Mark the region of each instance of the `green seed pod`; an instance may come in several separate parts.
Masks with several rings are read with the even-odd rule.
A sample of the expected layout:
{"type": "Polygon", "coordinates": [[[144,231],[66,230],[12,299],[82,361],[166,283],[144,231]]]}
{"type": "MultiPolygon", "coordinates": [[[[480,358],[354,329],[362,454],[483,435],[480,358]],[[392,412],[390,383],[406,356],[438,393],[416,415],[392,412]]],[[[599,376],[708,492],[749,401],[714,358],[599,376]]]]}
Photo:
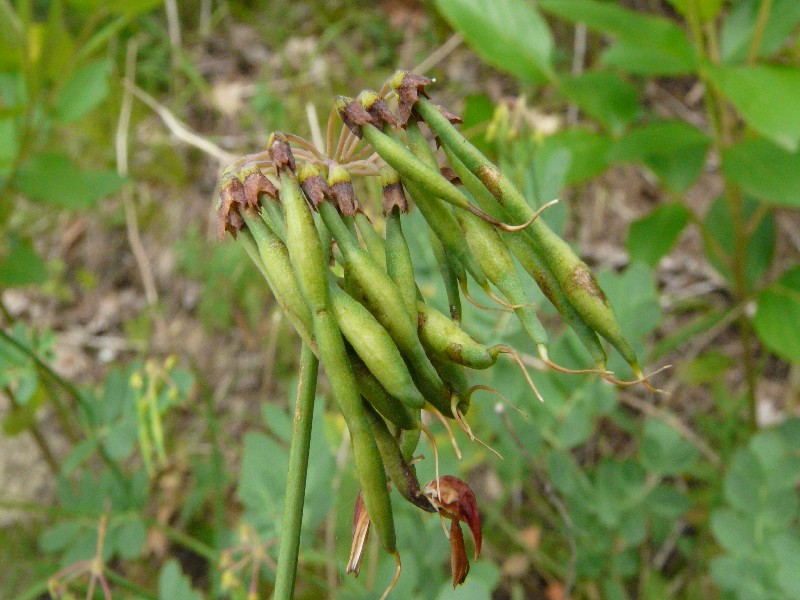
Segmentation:
{"type": "Polygon", "coordinates": [[[401,292],[403,301],[411,315],[416,310],[417,294],[417,287],[410,252],[402,229],[401,214],[407,213],[407,205],[397,173],[392,169],[386,167],[381,170],[381,179],[383,187],[383,203],[386,220],[386,244],[385,248],[386,262],[386,272],[395,283],[401,292]]]}
{"type": "MultiPolygon", "coordinates": [[[[595,331],[584,321],[567,299],[557,280],[527,242],[525,236],[520,233],[509,233],[504,232],[502,236],[507,245],[522,266],[536,282],[540,289],[566,322],[573,330],[592,357],[596,368],[605,371],[607,357],[595,331]]],[[[445,147],[445,152],[458,177],[468,192],[481,208],[497,218],[504,219],[508,218],[491,194],[454,154],[449,148],[445,147]]]]}
{"type": "Polygon", "coordinates": [[[398,349],[391,337],[384,328],[366,308],[335,285],[335,283],[330,286],[331,304],[337,323],[343,334],[360,358],[391,396],[395,397],[409,407],[418,409],[424,406],[425,400],[416,387],[398,349]]]}
{"type": "Polygon", "coordinates": [[[422,432],[421,428],[400,431],[400,442],[399,442],[403,458],[407,461],[411,461],[414,453],[418,445],[422,432]]]}
{"type": "Polygon", "coordinates": [[[385,418],[400,430],[412,430],[419,427],[419,410],[414,411],[410,410],[401,402],[389,394],[355,352],[351,350],[348,354],[361,395],[385,418]]]}
{"type": "Polygon", "coordinates": [[[536,346],[539,353],[546,352],[548,336],[525,292],[514,265],[512,256],[497,231],[491,226],[473,215],[462,211],[456,216],[473,253],[487,277],[501,292],[512,306],[514,312],[528,335],[536,346]]]}
{"type": "Polygon", "coordinates": [[[414,468],[406,462],[397,441],[392,435],[382,418],[372,407],[367,404],[365,410],[387,473],[398,492],[407,500],[418,507],[429,512],[436,512],[426,497],[421,492],[419,482],[414,468]]]}
{"type": "MultiPolygon", "coordinates": [[[[489,290],[489,284],[483,272],[478,264],[461,232],[456,219],[451,210],[438,198],[429,194],[422,186],[407,182],[406,186],[420,211],[431,229],[435,232],[449,253],[455,257],[473,277],[478,285],[485,290],[489,290]]],[[[439,170],[435,157],[415,121],[410,121],[407,126],[407,134],[409,147],[413,154],[431,168],[439,170]]]]}
{"type": "Polygon", "coordinates": [[[443,245],[432,229],[428,225],[427,230],[432,250],[440,272],[448,299],[448,304],[451,317],[455,322],[460,322],[462,310],[459,288],[459,278],[458,271],[461,275],[461,281],[466,281],[466,274],[463,265],[454,257],[449,257],[446,253],[443,245]]]}
{"type": "Polygon", "coordinates": [[[332,314],[328,290],[327,263],[312,214],[294,173],[294,157],[283,135],[273,133],[268,143],[270,156],[280,177],[281,195],[285,218],[289,256],[312,315],[313,328],[321,362],[329,379],[332,394],[344,417],[351,436],[354,457],[367,511],[387,552],[393,553],[397,547],[390,500],[386,486],[386,477],[382,462],[366,416],[341,333],[332,314]]]}
{"type": "Polygon", "coordinates": [[[357,211],[354,218],[357,228],[363,240],[367,250],[377,265],[386,265],[385,243],[383,238],[375,229],[373,225],[367,216],[363,211],[357,211]]]}
{"type": "MultiPolygon", "coordinates": [[[[535,252],[556,278],[570,303],[591,328],[610,341],[631,366],[637,375],[641,375],[641,370],[633,349],[625,338],[614,313],[589,267],[577,256],[569,245],[552,231],[542,219],[536,219],[525,231],[535,252]]],[[[528,222],[535,214],[522,195],[504,175],[447,120],[427,98],[419,98],[414,109],[438,136],[443,145],[447,146],[486,187],[512,219],[522,222],[528,222]]]]}
{"type": "Polygon", "coordinates": [[[380,324],[384,327],[404,356],[408,359],[411,373],[415,383],[426,399],[438,408],[447,405],[447,391],[427,357],[417,335],[416,320],[409,312],[396,285],[388,276],[372,259],[370,255],[359,246],[357,241],[347,229],[335,208],[328,201],[319,205],[319,213],[343,253],[345,272],[345,281],[349,280],[348,285],[357,288],[352,290],[351,295],[363,302],[380,324]]]}
{"type": "Polygon", "coordinates": [[[261,219],[254,211],[243,210],[241,213],[248,228],[239,232],[242,244],[256,265],[262,272],[278,303],[293,326],[305,343],[313,348],[317,348],[313,338],[313,325],[311,315],[290,262],[288,251],[283,243],[261,219]]]}
{"type": "Polygon", "coordinates": [[[499,350],[494,351],[475,340],[445,315],[429,305],[418,301],[418,323],[420,339],[428,352],[450,360],[458,364],[475,369],[485,369],[495,364],[499,350]]]}

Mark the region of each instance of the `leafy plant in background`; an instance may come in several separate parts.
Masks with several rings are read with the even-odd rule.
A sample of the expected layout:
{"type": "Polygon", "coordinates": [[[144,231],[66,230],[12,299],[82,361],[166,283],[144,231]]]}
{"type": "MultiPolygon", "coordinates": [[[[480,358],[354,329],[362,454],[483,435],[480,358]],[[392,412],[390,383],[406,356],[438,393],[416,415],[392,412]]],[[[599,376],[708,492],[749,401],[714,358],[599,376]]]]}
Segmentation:
{"type": "MultiPolygon", "coordinates": [[[[685,228],[694,226],[703,238],[707,261],[725,280],[731,301],[726,305],[703,301],[675,306],[673,315],[692,315],[687,324],[661,341],[650,358],[655,359],[703,335],[714,335],[733,322],[740,342],[742,370],[746,384],[742,392],[719,385],[731,364],[714,351],[703,353],[692,364],[678,366],[688,381],[713,383],[720,415],[697,419],[726,459],[734,451],[731,471],[724,480],[725,497],[731,502],[746,489],[784,489],[789,507],[797,503],[791,470],[773,484],[749,452],[735,446],[748,438],[738,423],[746,406],[749,433],[757,428],[757,388],[767,361],[759,358],[759,345],[782,360],[797,361],[800,355],[798,268],[774,264],[778,212],[800,204],[800,118],[795,108],[800,95],[797,26],[800,21],[800,5],[792,1],[669,0],[665,5],[683,20],[633,11],[617,3],[592,0],[500,0],[437,0],[437,9],[487,62],[514,75],[531,88],[554,93],[580,110],[584,121],[543,138],[518,135],[509,149],[498,142],[498,153],[511,155],[517,174],[533,191],[545,181],[556,194],[562,185],[580,185],[618,163],[642,165],[658,179],[671,199],[631,225],[627,242],[631,263],[627,270],[654,268],[671,249],[685,228]],[[704,128],[682,120],[662,118],[642,104],[642,89],[656,78],[679,78],[701,86],[706,118],[704,128]],[[554,44],[552,31],[543,15],[588,29],[588,65],[570,69],[554,44]],[[717,157],[725,188],[704,216],[683,196],[714,161],[717,157]]],[[[787,562],[781,574],[760,564],[753,574],[743,563],[766,555],[769,536],[759,535],[755,546],[737,546],[730,528],[735,520],[730,509],[714,510],[711,531],[731,557],[715,561],[711,574],[716,585],[740,598],[800,597],[795,582],[784,574],[800,557],[795,546],[777,540],[787,562]]],[[[654,598],[677,590],[650,586],[654,580],[644,564],[611,567],[615,583],[607,582],[606,597],[624,597],[638,571],[639,593],[654,598]]],[[[575,511],[594,514],[603,507],[584,498],[576,507],[568,492],[579,485],[560,483],[569,471],[552,463],[550,475],[575,511]]],[[[589,491],[593,476],[625,471],[631,464],[606,460],[598,466],[586,465],[572,477],[589,491]]],[[[696,462],[688,475],[716,488],[723,483],[696,462]]],[[[651,422],[643,431],[627,426],[644,453],[654,432],[651,422]]],[[[746,507],[740,496],[738,510],[755,511],[757,521],[768,518],[769,508],[756,502],[746,507]]],[[[677,547],[681,554],[712,551],[685,539],[677,547]]],[[[781,524],[797,536],[797,516],[790,510],[781,524]]],[[[653,477],[654,463],[647,461],[639,475],[627,470],[629,477],[653,477]]],[[[677,518],[686,502],[676,497],[672,507],[677,518]]],[[[764,433],[752,439],[751,447],[776,436],[764,433]]],[[[687,444],[676,439],[672,452],[688,452],[687,444]]],[[[706,495],[688,496],[691,502],[707,503],[706,495]]],[[[630,530],[622,539],[642,544],[630,530]]],[[[701,593],[691,584],[681,597],[701,593]]],[[[608,514],[592,525],[615,522],[608,514]]],[[[581,571],[579,558],[578,575],[591,578],[599,575],[581,571]]],[[[617,552],[606,545],[609,562],[617,552]]],[[[784,430],[792,430],[796,421],[788,421],[784,430]]]]}

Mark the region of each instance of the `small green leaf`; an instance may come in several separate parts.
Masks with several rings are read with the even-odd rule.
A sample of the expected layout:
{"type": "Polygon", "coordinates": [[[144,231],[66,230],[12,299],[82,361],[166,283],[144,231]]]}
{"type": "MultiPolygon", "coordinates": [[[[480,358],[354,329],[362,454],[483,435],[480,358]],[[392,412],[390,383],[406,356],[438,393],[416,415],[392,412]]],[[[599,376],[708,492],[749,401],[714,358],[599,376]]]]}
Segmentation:
{"type": "Polygon", "coordinates": [[[644,467],[662,476],[675,475],[688,471],[696,460],[698,455],[694,447],[682,438],[680,434],[664,422],[648,418],[644,428],[644,435],[640,445],[641,461],[644,467]]]}
{"type": "Polygon", "coordinates": [[[684,32],[674,23],[663,18],[642,14],[619,6],[615,3],[590,0],[540,0],[538,4],[544,10],[573,23],[585,23],[587,27],[609,34],[617,38],[618,42],[604,53],[603,60],[606,64],[631,73],[646,75],[673,75],[693,72],[696,67],[695,53],[684,32]]]}
{"type": "Polygon", "coordinates": [[[763,472],[757,457],[751,451],[744,449],[738,449],[734,455],[723,483],[724,494],[727,501],[735,508],[747,513],[758,510],[760,502],[760,492],[763,485],[763,472]]]}
{"type": "Polygon", "coordinates": [[[139,519],[124,522],[113,528],[109,533],[109,538],[108,542],[110,549],[124,559],[132,560],[138,558],[146,541],[147,535],[147,528],[139,519]]]}
{"type": "Polygon", "coordinates": [[[713,512],[710,523],[713,534],[722,547],[734,555],[743,556],[751,555],[756,548],[755,533],[755,524],[752,518],[735,512],[729,509],[718,509],[713,512]]]}
{"type": "Polygon", "coordinates": [[[583,112],[601,122],[612,134],[621,134],[627,126],[638,117],[640,110],[638,92],[635,86],[614,73],[601,71],[590,71],[578,76],[561,79],[561,90],[571,101],[575,102],[583,112]]]}
{"type": "Polygon", "coordinates": [[[795,207],[800,206],[800,150],[791,153],[762,138],[755,138],[741,141],[725,150],[722,155],[722,169],[726,178],[733,183],[737,184],[748,194],[776,205],[795,207]]]}
{"type": "Polygon", "coordinates": [[[628,251],[632,259],[640,260],[653,267],[669,252],[688,222],[691,214],[688,208],[681,203],[676,202],[662,205],[658,207],[647,216],[633,222],[630,226],[627,242],[628,251]]]}
{"type": "Polygon", "coordinates": [[[468,42],[487,63],[527,81],[535,81],[550,78],[552,74],[552,58],[553,40],[547,24],[531,3],[524,0],[436,0],[437,8],[456,30],[460,31],[468,42]]]}
{"type": "Polygon", "coordinates": [[[682,121],[658,121],[632,130],[615,144],[609,152],[609,159],[613,162],[637,162],[646,165],[670,188],[679,193],[684,192],[698,177],[705,163],[705,158],[710,142],[709,138],[698,129],[682,121]]]}
{"type": "Polygon", "coordinates": [[[60,91],[57,97],[54,109],[54,117],[61,123],[69,123],[78,119],[88,113],[105,99],[109,92],[109,77],[111,65],[110,60],[100,60],[85,65],[76,69],[60,91]]]}
{"type": "Polygon", "coordinates": [[[80,521],[68,521],[60,523],[46,530],[39,538],[39,545],[44,552],[54,552],[62,550],[72,544],[79,534],[84,528],[80,521]]]}
{"type": "Polygon", "coordinates": [[[176,560],[172,559],[165,563],[159,575],[158,594],[159,600],[202,600],[202,596],[192,588],[189,578],[184,575],[179,564],[176,560]]]}
{"type": "Polygon", "coordinates": [[[0,253],[0,287],[11,287],[41,283],[45,281],[48,276],[43,262],[36,252],[30,239],[19,239],[12,235],[8,235],[8,253],[4,256],[0,253]]]}
{"type": "Polygon", "coordinates": [[[800,140],[800,111],[796,110],[796,104],[790,100],[800,98],[800,68],[766,65],[730,67],[717,67],[709,64],[708,72],[714,85],[732,102],[747,123],[760,134],[789,151],[797,151],[800,140]]]}
{"type": "Polygon", "coordinates": [[[77,444],[71,451],[62,465],[62,476],[68,476],[93,453],[98,444],[98,437],[92,437],[77,444]]]}
{"type": "Polygon", "coordinates": [[[780,279],[761,292],[758,298],[758,306],[754,320],[755,329],[760,339],[771,351],[785,359],[800,362],[800,267],[796,267],[784,273],[780,279]]]}
{"type": "Polygon", "coordinates": [[[99,199],[115,192],[124,184],[125,178],[112,171],[82,171],[63,154],[39,154],[23,165],[18,174],[16,184],[19,191],[33,199],[43,201],[58,207],[73,209],[81,209],[94,205],[99,199]]]}
{"type": "MultiPolygon", "coordinates": [[[[721,54],[724,62],[731,64],[744,61],[748,55],[756,27],[758,12],[763,0],[742,0],[733,4],[722,25],[721,44],[721,54]]],[[[767,57],[776,53],[787,40],[800,21],[800,3],[795,0],[772,0],[767,20],[761,34],[758,57],[767,57]]]]}
{"type": "Polygon", "coordinates": [[[608,168],[607,154],[611,145],[611,141],[607,136],[599,134],[580,128],[571,128],[545,138],[534,159],[537,163],[551,164],[554,156],[567,150],[570,156],[569,163],[569,168],[564,181],[564,185],[574,185],[592,178],[608,168]]]}

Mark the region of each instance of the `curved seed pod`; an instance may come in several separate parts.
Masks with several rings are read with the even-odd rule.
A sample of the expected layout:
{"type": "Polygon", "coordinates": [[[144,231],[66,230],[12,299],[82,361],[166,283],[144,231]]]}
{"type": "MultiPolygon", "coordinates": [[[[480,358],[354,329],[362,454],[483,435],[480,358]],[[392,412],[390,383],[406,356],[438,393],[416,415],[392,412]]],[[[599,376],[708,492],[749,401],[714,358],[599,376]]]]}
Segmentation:
{"type": "MultiPolygon", "coordinates": [[[[536,282],[542,292],[556,309],[567,324],[571,327],[591,356],[597,369],[605,371],[607,356],[595,332],[581,317],[567,299],[558,281],[527,242],[525,237],[516,233],[505,233],[501,235],[511,251],[525,270],[536,282]]],[[[499,218],[508,218],[491,194],[474,174],[473,175],[449,148],[445,146],[444,150],[455,172],[466,189],[481,208],[499,218]]]]}
{"type": "Polygon", "coordinates": [[[453,417],[459,420],[461,416],[452,411],[455,407],[462,415],[466,414],[469,408],[471,396],[468,379],[465,370],[463,366],[445,357],[431,353],[430,358],[440,376],[451,392],[451,404],[453,404],[447,412],[454,413],[453,417]]]}
{"type": "Polygon", "coordinates": [[[363,211],[357,211],[354,218],[357,228],[366,246],[367,250],[378,266],[386,264],[386,260],[385,243],[383,238],[375,229],[373,225],[367,216],[363,211]]]}
{"type": "MultiPolygon", "coordinates": [[[[551,230],[543,220],[537,219],[524,231],[533,249],[556,278],[570,303],[591,328],[604,337],[614,346],[631,366],[638,377],[642,374],[635,352],[626,339],[615,315],[589,267],[579,258],[568,244],[551,230]]],[[[505,176],[445,118],[427,98],[419,98],[414,110],[420,115],[437,135],[443,145],[447,146],[484,185],[512,219],[522,222],[528,222],[535,213],[509,179],[505,176]]]]}
{"type": "Polygon", "coordinates": [[[418,445],[422,432],[421,428],[400,431],[400,446],[402,455],[406,461],[410,461],[418,445]]]}
{"type": "Polygon", "coordinates": [[[386,243],[385,250],[387,274],[395,283],[399,289],[403,300],[410,314],[416,310],[417,294],[417,287],[410,252],[402,228],[400,215],[407,212],[407,204],[398,175],[393,169],[386,167],[381,169],[381,180],[383,188],[383,200],[384,214],[386,218],[386,243]]]}
{"type": "Polygon", "coordinates": [[[261,219],[254,211],[242,210],[241,214],[247,226],[247,230],[240,231],[241,242],[256,265],[262,272],[278,303],[304,342],[313,348],[317,348],[313,337],[313,328],[312,317],[300,288],[289,258],[289,254],[284,244],[261,219]]]}
{"type": "Polygon", "coordinates": [[[375,264],[370,255],[359,246],[357,241],[347,229],[335,208],[328,201],[319,205],[319,213],[334,238],[344,257],[345,280],[350,280],[347,285],[358,286],[352,295],[364,303],[376,319],[387,331],[403,355],[408,359],[411,373],[415,383],[428,401],[441,410],[442,406],[447,407],[447,391],[427,357],[417,335],[416,321],[408,311],[398,288],[383,270],[375,264]]]}
{"type": "Polygon", "coordinates": [[[428,499],[421,491],[414,467],[408,464],[402,455],[402,451],[397,441],[392,435],[382,418],[371,406],[367,404],[365,410],[387,473],[395,488],[406,500],[428,512],[436,512],[428,499]]]}
{"type": "Polygon", "coordinates": [[[537,352],[547,354],[548,336],[525,292],[515,268],[511,254],[496,230],[491,226],[473,215],[461,211],[457,217],[468,243],[487,278],[498,288],[512,306],[514,312],[528,335],[537,347],[537,352]]]}
{"type": "Polygon", "coordinates": [[[364,410],[360,394],[348,358],[343,339],[331,311],[328,289],[327,264],[311,211],[294,173],[294,157],[283,135],[273,133],[268,143],[270,156],[280,177],[281,195],[285,218],[289,256],[311,312],[314,332],[322,364],[329,379],[332,393],[346,421],[351,437],[355,462],[367,510],[386,551],[391,553],[396,550],[396,539],[384,468],[364,410]]]}
{"type": "Polygon", "coordinates": [[[273,232],[285,243],[286,237],[285,224],[282,210],[278,201],[267,197],[264,195],[260,195],[260,204],[262,208],[262,217],[273,232]]]}
{"type": "Polygon", "coordinates": [[[427,351],[431,354],[446,358],[460,365],[482,370],[494,365],[501,350],[488,348],[474,339],[445,315],[426,303],[418,302],[418,325],[420,339],[427,351]]]}
{"type": "MultiPolygon", "coordinates": [[[[489,290],[489,283],[462,235],[456,219],[451,210],[438,198],[427,193],[424,187],[411,183],[406,182],[406,186],[420,211],[448,251],[453,254],[473,277],[478,285],[485,290],[489,290]]],[[[410,151],[420,160],[433,169],[439,169],[436,159],[414,119],[408,123],[406,130],[410,151]]]]}
{"type": "Polygon", "coordinates": [[[411,411],[401,402],[389,394],[354,351],[348,353],[360,393],[381,415],[402,431],[417,429],[419,425],[419,410],[411,411]]]}
{"type": "Polygon", "coordinates": [[[446,253],[443,245],[432,229],[428,225],[427,229],[430,242],[444,285],[448,300],[448,304],[451,317],[455,322],[460,323],[462,311],[459,286],[459,275],[456,273],[459,268],[461,275],[461,280],[466,280],[466,274],[463,265],[454,257],[449,257],[446,253]]]}
{"type": "Polygon", "coordinates": [[[344,336],[361,359],[389,394],[410,408],[420,409],[424,406],[425,400],[416,387],[397,347],[389,334],[368,310],[333,283],[330,287],[331,304],[336,321],[344,336]]]}

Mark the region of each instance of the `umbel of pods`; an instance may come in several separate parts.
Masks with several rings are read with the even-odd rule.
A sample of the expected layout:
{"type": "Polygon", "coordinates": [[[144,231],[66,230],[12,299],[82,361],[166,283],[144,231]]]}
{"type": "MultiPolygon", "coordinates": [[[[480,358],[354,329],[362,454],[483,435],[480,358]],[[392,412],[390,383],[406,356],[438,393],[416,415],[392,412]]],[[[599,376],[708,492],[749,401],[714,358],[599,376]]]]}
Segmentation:
{"type": "MultiPolygon", "coordinates": [[[[329,120],[325,150],[291,134],[273,133],[265,152],[244,156],[226,169],[221,179],[217,226],[221,238],[229,231],[253,260],[308,352],[325,370],[331,393],[349,430],[361,491],[355,504],[353,543],[346,571],[359,574],[369,529],[374,527],[384,549],[397,560],[396,576],[384,594],[385,598],[400,576],[391,499],[393,492],[419,508],[448,520],[453,586],[464,582],[470,568],[461,523],[469,525],[478,559],[482,536],[476,498],[465,481],[449,475],[439,476],[438,449],[422,415],[425,410],[441,422],[460,458],[448,418],[476,442],[466,418],[473,392],[486,386],[469,386],[467,369],[491,369],[500,354],[508,354],[519,363],[535,395],[543,401],[515,350],[503,345],[486,346],[461,330],[461,296],[477,305],[467,291],[470,278],[499,304],[491,310],[513,311],[545,365],[566,373],[595,374],[617,384],[647,383],[606,299],[589,268],[538,218],[541,211],[533,211],[507,178],[456,130],[457,116],[432,104],[425,93],[429,79],[401,71],[383,87],[389,93],[362,92],[357,99],[339,98],[329,120]],[[592,361],[585,369],[569,370],[548,359],[548,336],[528,298],[511,256],[515,257],[583,343],[592,361]],[[403,222],[411,205],[406,192],[427,222],[428,232],[447,291],[450,316],[429,305],[417,285],[403,222]],[[379,177],[385,228],[376,227],[356,195],[356,184],[363,177],[379,177]],[[630,364],[637,379],[623,383],[606,370],[606,355],[597,335],[606,338],[630,364]],[[436,477],[423,487],[417,479],[414,454],[422,433],[430,440],[436,477]],[[420,128],[427,123],[450,162],[441,166],[420,128]],[[343,124],[336,139],[337,116],[343,124]]],[[[277,580],[291,582],[277,597],[291,598],[298,547],[283,552],[283,536],[280,560],[277,580]]],[[[296,540],[300,525],[295,513],[284,534],[296,540]]]]}

